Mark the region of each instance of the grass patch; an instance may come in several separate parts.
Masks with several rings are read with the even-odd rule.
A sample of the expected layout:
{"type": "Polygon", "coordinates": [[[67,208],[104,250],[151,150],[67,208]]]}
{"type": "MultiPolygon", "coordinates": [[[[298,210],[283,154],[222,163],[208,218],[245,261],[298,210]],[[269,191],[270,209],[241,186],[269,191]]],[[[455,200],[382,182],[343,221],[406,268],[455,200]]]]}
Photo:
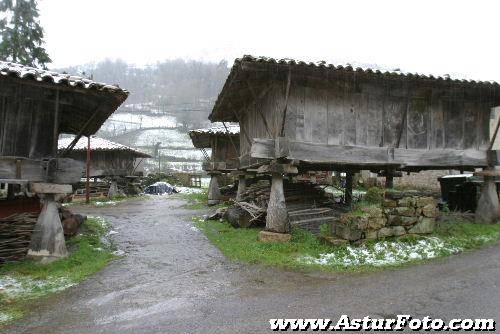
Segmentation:
{"type": "Polygon", "coordinates": [[[182,198],[188,201],[188,204],[184,205],[184,208],[188,209],[197,210],[205,208],[207,206],[208,196],[208,189],[203,187],[201,192],[181,193],[178,195],[182,198]]]}
{"type": "Polygon", "coordinates": [[[288,243],[263,243],[258,241],[259,229],[235,229],[226,222],[210,221],[197,221],[197,227],[202,230],[211,242],[221,249],[225,256],[232,260],[253,264],[261,264],[300,270],[317,269],[334,272],[375,270],[379,268],[403,266],[478,248],[495,242],[500,239],[500,224],[492,225],[480,225],[458,220],[440,225],[434,235],[419,237],[409,236],[398,238],[388,238],[384,240],[368,241],[359,245],[345,245],[334,247],[320,242],[311,233],[301,230],[292,231],[292,241],[288,243]]]}
{"type": "Polygon", "coordinates": [[[80,233],[66,242],[70,255],[66,258],[44,265],[32,260],[25,260],[20,262],[3,265],[0,269],[0,309],[0,325],[21,318],[33,300],[39,299],[77,284],[104,267],[115,257],[112,244],[102,242],[110,228],[103,219],[96,217],[87,219],[81,228],[80,233]]]}
{"type": "MultiPolygon", "coordinates": [[[[179,196],[184,199],[189,202],[182,208],[193,210],[199,210],[207,208],[208,196],[208,189],[203,187],[201,192],[185,193],[180,193],[179,196]]],[[[223,203],[209,207],[215,209],[220,208],[224,208],[228,207],[228,203],[223,203]]]]}

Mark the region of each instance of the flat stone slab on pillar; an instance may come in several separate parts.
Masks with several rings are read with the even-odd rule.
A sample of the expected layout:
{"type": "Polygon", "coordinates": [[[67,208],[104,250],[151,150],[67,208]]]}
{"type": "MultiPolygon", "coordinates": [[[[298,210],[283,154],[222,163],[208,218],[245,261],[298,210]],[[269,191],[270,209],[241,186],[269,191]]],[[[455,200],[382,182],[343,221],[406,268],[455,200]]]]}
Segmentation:
{"type": "Polygon", "coordinates": [[[259,234],[259,241],[264,242],[290,242],[292,237],[291,234],[279,233],[268,231],[261,231],[259,234]]]}

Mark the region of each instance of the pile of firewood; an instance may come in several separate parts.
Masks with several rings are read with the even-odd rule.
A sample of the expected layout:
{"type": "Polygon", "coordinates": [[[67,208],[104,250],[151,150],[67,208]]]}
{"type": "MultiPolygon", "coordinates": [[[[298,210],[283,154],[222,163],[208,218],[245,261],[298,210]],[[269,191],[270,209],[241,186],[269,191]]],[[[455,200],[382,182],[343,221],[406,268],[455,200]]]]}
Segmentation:
{"type": "MultiPolygon", "coordinates": [[[[236,203],[228,209],[227,216],[228,221],[235,227],[245,227],[263,225],[265,224],[266,212],[269,199],[271,186],[270,181],[266,180],[261,180],[248,186],[242,194],[241,201],[236,203]]],[[[290,217],[295,217],[294,213],[299,210],[302,216],[306,215],[305,211],[311,210],[310,219],[314,219],[320,217],[315,209],[331,205],[322,188],[309,182],[299,182],[293,183],[285,180],[284,187],[285,201],[290,217]]],[[[321,211],[322,218],[325,210],[321,211]]]]}
{"type": "Polygon", "coordinates": [[[24,258],[27,254],[32,233],[37,221],[37,214],[29,213],[17,213],[6,218],[0,219],[0,264],[8,262],[18,261],[24,258]]]}

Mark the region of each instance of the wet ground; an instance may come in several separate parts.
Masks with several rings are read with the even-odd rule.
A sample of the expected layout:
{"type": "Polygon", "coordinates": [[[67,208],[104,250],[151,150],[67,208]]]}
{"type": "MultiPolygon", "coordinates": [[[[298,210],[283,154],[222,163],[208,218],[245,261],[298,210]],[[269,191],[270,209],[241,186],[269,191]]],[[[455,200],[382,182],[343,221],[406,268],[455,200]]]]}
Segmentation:
{"type": "Polygon", "coordinates": [[[374,273],[333,275],[290,272],[269,268],[241,265],[229,262],[193,225],[191,217],[204,212],[183,209],[184,200],[159,198],[151,200],[122,203],[114,207],[86,208],[77,211],[106,218],[117,232],[114,237],[118,247],[128,254],[78,286],[69,289],[34,306],[34,311],[26,318],[7,328],[6,333],[76,333],[260,333],[269,331],[268,318],[335,318],[343,314],[362,317],[366,315],[381,317],[393,317],[397,314],[410,314],[416,317],[430,316],[436,318],[500,318],[500,244],[482,250],[403,269],[382,271],[374,273]]]}

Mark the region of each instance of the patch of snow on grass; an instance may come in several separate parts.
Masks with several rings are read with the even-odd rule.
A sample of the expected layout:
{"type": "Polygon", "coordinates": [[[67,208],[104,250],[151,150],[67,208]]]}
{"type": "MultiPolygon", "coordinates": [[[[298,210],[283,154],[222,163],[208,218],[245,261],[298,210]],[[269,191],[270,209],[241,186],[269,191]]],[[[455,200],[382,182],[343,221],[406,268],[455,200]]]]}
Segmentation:
{"type": "Polygon", "coordinates": [[[117,202],[115,201],[98,201],[94,202],[94,205],[99,206],[103,206],[108,205],[113,206],[117,204],[117,202]]]}
{"type": "Polygon", "coordinates": [[[443,255],[452,254],[464,250],[459,247],[450,244],[437,237],[429,237],[412,243],[397,241],[380,241],[372,245],[348,246],[344,248],[339,248],[331,253],[320,254],[318,258],[310,256],[298,257],[298,261],[308,264],[326,265],[348,267],[364,265],[379,266],[397,265],[416,260],[421,260],[434,258],[443,255]]]}
{"type": "Polygon", "coordinates": [[[176,186],[175,189],[181,193],[186,194],[197,193],[201,193],[205,190],[203,188],[185,187],[180,186],[176,186]]]}
{"type": "Polygon", "coordinates": [[[6,275],[0,278],[0,288],[3,294],[9,298],[25,297],[32,295],[43,295],[50,293],[64,290],[76,284],[72,281],[63,277],[57,278],[49,277],[46,279],[33,279],[29,277],[14,277],[6,275]]]}
{"type": "Polygon", "coordinates": [[[0,324],[6,322],[10,321],[14,319],[14,317],[6,313],[0,312],[0,324]]]}

